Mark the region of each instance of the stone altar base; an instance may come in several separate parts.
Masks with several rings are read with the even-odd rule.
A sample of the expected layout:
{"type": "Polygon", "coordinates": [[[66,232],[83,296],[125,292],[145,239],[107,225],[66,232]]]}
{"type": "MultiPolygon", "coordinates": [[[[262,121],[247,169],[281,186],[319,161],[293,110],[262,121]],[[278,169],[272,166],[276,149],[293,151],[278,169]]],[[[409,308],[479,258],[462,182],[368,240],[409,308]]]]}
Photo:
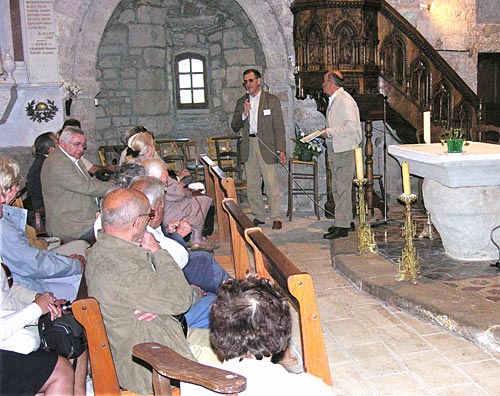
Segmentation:
{"type": "MultiPolygon", "coordinates": [[[[493,260],[498,259],[499,252],[490,239],[490,233],[493,228],[500,224],[500,186],[486,186],[453,188],[445,186],[438,182],[425,178],[423,184],[423,195],[426,208],[431,215],[431,221],[440,234],[446,253],[456,260],[493,260]]],[[[497,243],[500,234],[497,234],[497,243]]]]}

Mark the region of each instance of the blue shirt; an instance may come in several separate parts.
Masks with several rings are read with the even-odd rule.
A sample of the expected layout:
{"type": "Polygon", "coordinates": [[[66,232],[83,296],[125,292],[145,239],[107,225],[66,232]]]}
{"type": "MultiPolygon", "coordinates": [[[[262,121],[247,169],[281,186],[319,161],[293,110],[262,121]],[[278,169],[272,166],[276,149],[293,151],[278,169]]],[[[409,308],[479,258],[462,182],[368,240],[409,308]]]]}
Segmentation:
{"type": "MultiPolygon", "coordinates": [[[[74,275],[80,275],[80,277],[72,277],[66,282],[75,282],[76,279],[81,279],[82,270],[80,263],[77,259],[71,258],[61,255],[49,250],[41,250],[29,244],[25,231],[27,212],[26,210],[6,205],[3,205],[3,216],[0,220],[0,255],[3,261],[9,268],[13,276],[14,282],[22,285],[29,289],[39,293],[47,291],[52,291],[51,283],[57,282],[59,278],[63,278],[74,275]]],[[[65,282],[63,279],[59,281],[65,282]]]]}

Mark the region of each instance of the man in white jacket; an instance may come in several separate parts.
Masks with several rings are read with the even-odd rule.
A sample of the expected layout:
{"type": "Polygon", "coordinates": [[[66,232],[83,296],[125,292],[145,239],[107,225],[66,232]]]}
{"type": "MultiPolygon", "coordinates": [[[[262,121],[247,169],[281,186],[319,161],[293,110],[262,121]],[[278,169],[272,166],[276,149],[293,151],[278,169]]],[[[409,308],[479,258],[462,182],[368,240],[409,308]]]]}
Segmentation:
{"type": "Polygon", "coordinates": [[[329,102],[326,114],[326,125],[321,136],[326,139],[328,154],[332,175],[332,192],[335,204],[335,223],[323,237],[327,239],[334,239],[347,236],[353,219],[351,194],[352,184],[355,168],[355,160],[354,149],[358,147],[362,140],[362,133],[358,106],[352,96],[343,89],[344,79],[342,73],[337,70],[330,70],[324,75],[323,90],[329,97],[329,102]]]}

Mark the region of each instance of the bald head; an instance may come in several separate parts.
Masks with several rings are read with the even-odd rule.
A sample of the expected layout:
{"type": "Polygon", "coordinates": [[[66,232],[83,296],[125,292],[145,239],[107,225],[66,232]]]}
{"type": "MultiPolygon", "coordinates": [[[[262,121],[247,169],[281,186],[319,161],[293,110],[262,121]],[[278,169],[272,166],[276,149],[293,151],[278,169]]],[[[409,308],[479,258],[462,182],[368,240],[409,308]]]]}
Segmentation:
{"type": "Polygon", "coordinates": [[[148,176],[154,177],[161,180],[162,183],[166,183],[168,178],[168,168],[166,164],[161,159],[155,158],[150,158],[148,159],[143,159],[140,163],[145,169],[145,175],[148,176]]]}
{"type": "Polygon", "coordinates": [[[120,188],[111,191],[104,197],[101,204],[102,222],[104,232],[114,235],[131,230],[138,216],[149,212],[149,202],[147,198],[142,192],[126,188],[120,188]]]}

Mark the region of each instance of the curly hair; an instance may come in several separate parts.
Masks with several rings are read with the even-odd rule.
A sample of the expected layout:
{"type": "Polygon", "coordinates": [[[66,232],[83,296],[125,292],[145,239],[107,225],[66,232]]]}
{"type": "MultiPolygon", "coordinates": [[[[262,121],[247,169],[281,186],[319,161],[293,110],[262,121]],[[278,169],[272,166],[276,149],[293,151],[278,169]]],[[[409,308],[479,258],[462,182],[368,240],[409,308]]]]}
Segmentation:
{"type": "Polygon", "coordinates": [[[259,360],[265,357],[269,357],[283,351],[286,347],[291,336],[291,317],[289,304],[281,294],[268,280],[251,277],[245,280],[226,279],[220,288],[216,299],[211,308],[210,319],[211,323],[210,330],[211,341],[214,346],[225,359],[230,359],[238,357],[245,357],[249,353],[259,360]]]}

